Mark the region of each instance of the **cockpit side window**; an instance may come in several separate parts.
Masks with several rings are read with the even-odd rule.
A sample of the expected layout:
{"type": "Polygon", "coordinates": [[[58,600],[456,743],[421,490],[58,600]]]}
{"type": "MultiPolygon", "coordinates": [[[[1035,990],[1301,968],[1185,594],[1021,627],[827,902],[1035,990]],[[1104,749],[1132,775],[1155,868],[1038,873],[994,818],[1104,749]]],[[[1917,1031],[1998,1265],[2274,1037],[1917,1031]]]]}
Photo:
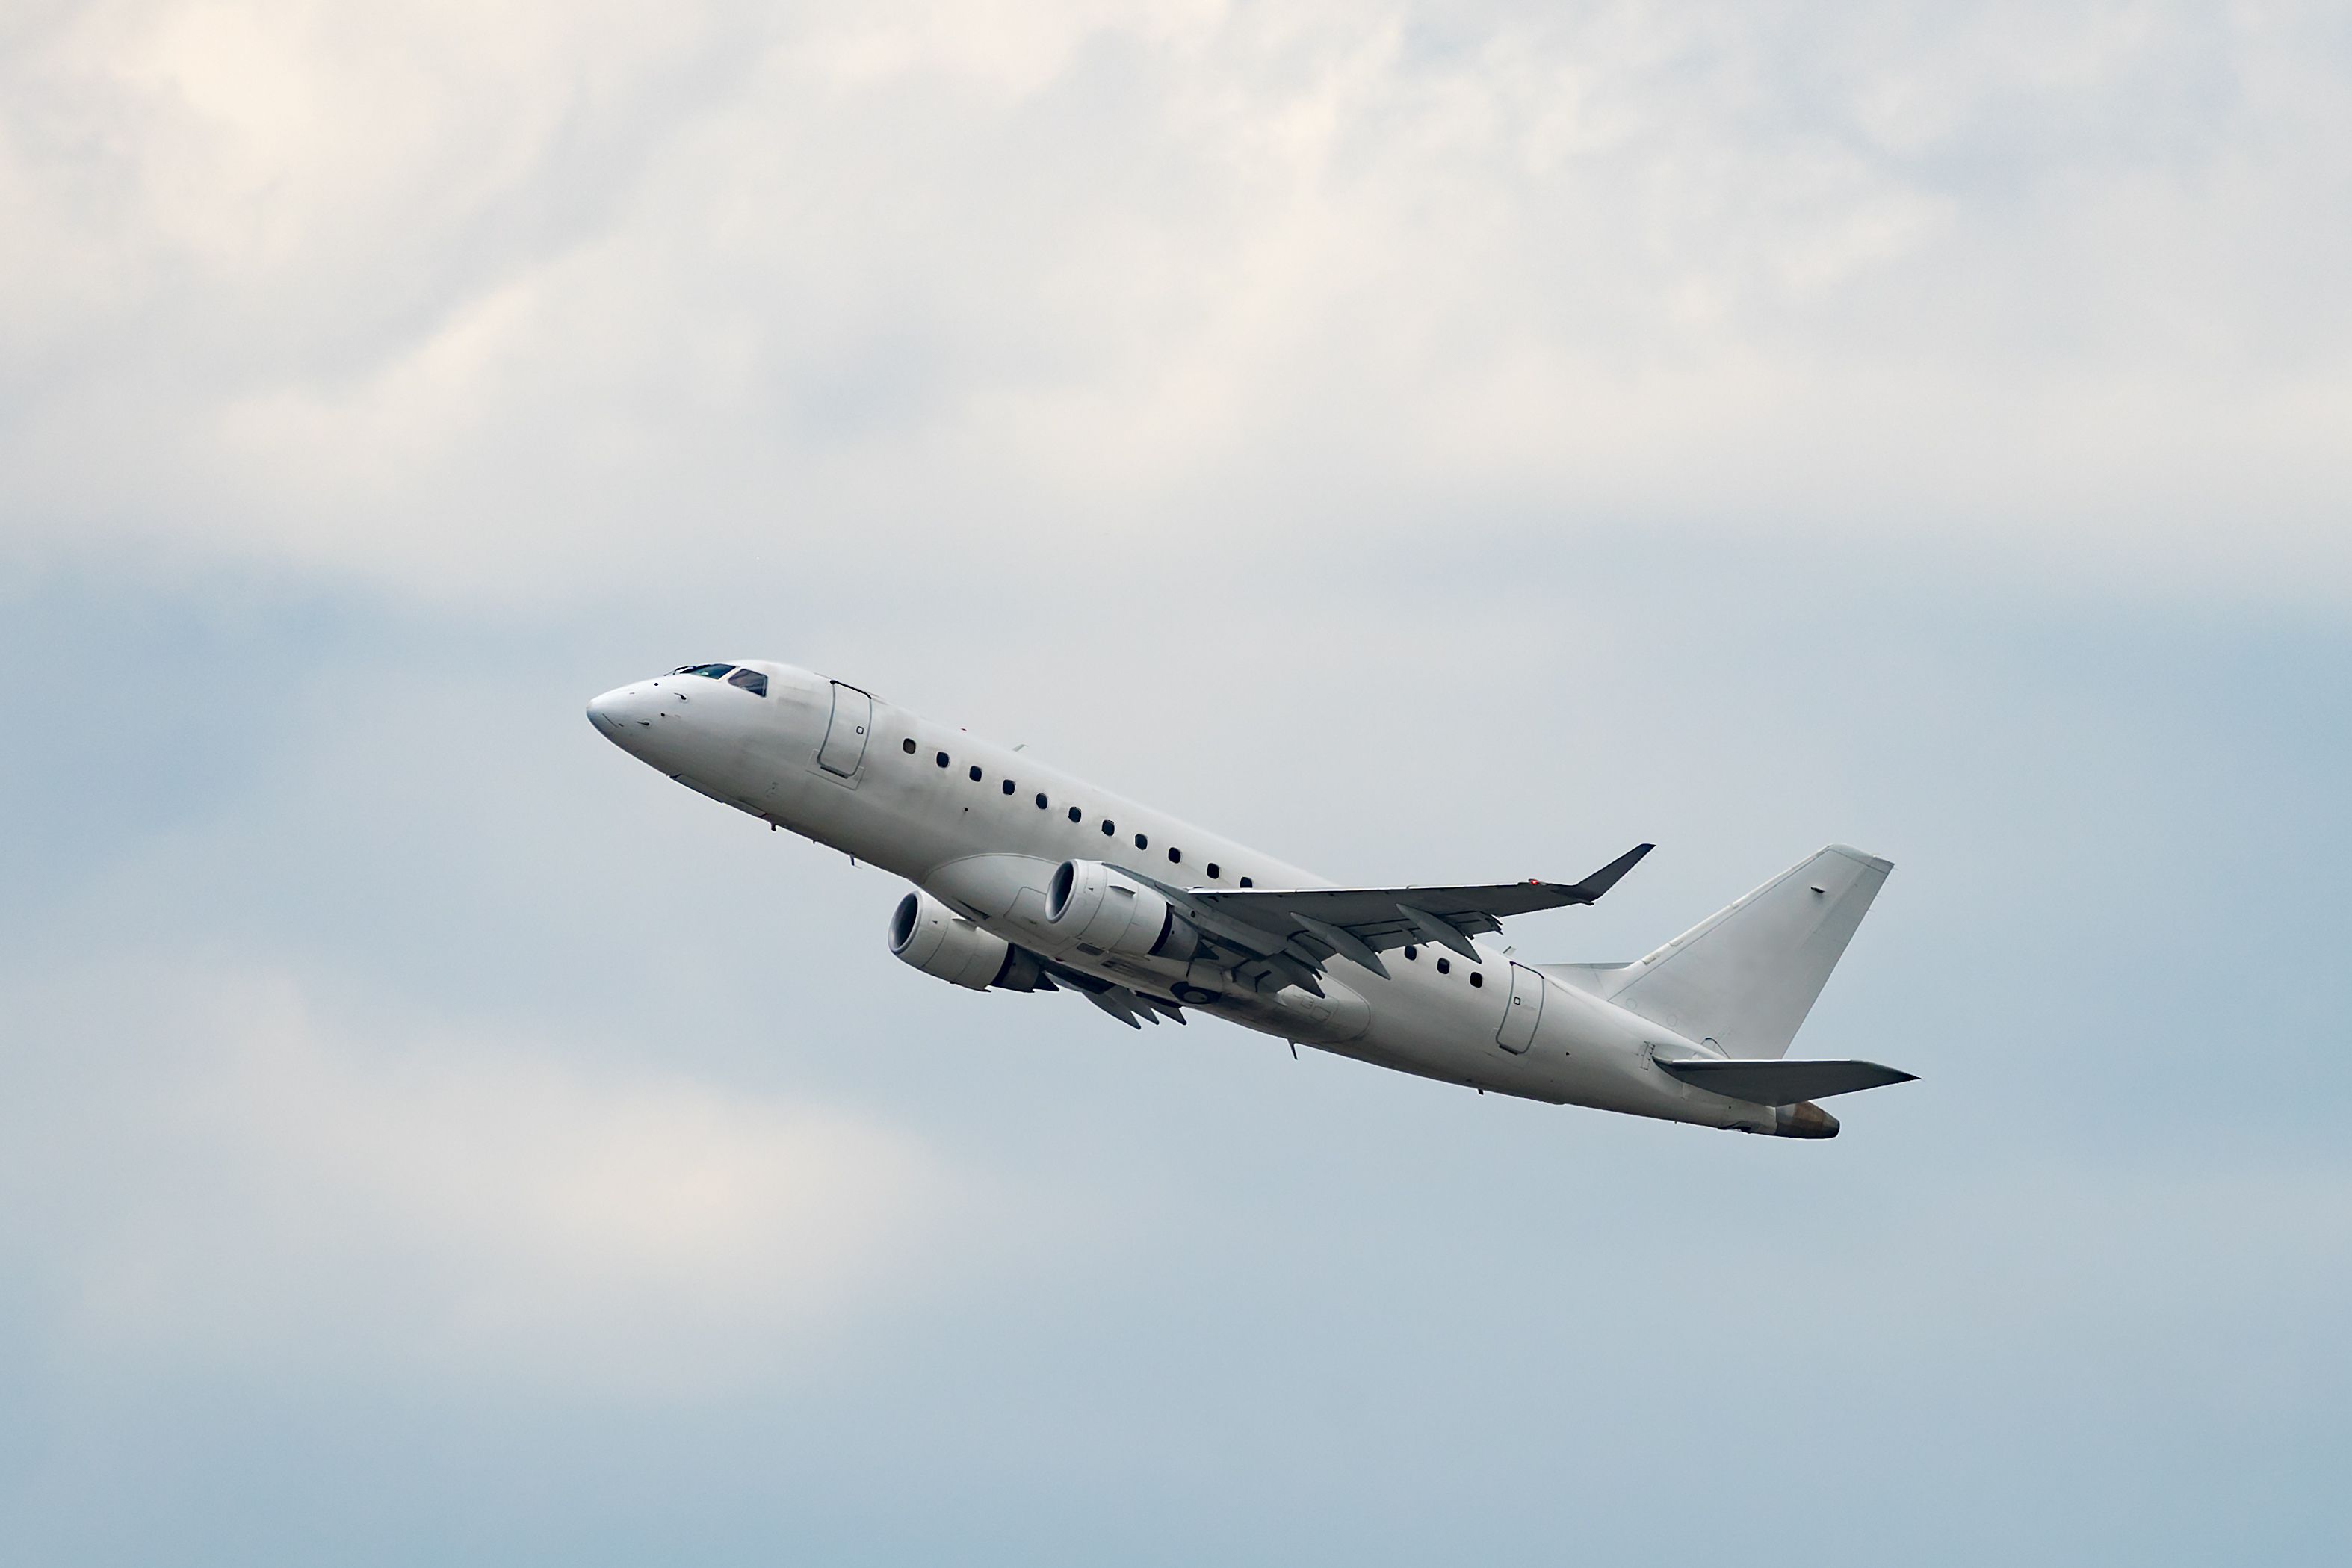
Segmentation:
{"type": "Polygon", "coordinates": [[[696,665],[683,666],[670,673],[674,674],[695,674],[717,680],[725,677],[734,666],[725,664],[707,664],[696,665]]]}
{"type": "Polygon", "coordinates": [[[729,683],[763,697],[768,694],[767,678],[763,674],[748,668],[738,668],[728,678],[729,683]]]}

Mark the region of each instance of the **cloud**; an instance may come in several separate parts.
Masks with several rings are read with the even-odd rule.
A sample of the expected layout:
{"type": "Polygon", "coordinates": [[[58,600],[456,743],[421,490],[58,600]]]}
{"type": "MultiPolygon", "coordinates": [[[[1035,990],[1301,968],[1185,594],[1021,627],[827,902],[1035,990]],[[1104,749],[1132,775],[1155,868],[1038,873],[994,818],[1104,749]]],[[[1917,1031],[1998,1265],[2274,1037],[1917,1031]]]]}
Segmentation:
{"type": "Polygon", "coordinates": [[[1748,1530],[1829,1473],[1851,1483],[1761,1554],[2043,1557],[2343,1557],[2325,1457],[2343,1450],[2346,1185],[2326,865],[2342,859],[2347,350],[2347,39],[2325,7],[1321,5],[314,5],[103,0],[18,8],[0,53],[0,623],[17,657],[0,1056],[0,1512],[52,1560],[306,1560],[357,1538],[391,1558],[1401,1556],[1527,1557],[1573,1535],[1635,1557],[1748,1530]],[[1349,880],[1576,875],[1640,837],[1664,847],[1611,899],[1510,934],[1533,956],[1622,959],[1831,838],[1890,853],[1903,869],[1807,1027],[1808,1051],[1894,1061],[1925,1082],[1856,1102],[1837,1144],[1797,1148],[1467,1094],[1207,1024],[1131,1036],[1071,998],[977,998],[906,972],[883,949],[890,879],[688,795],[611,749],[580,718],[593,691],[691,658],[803,661],[1349,880]],[[2257,1051],[2287,1096],[2210,1088],[2257,1051]]]}
{"type": "Polygon", "coordinates": [[[289,980],[167,970],[162,977],[103,969],[73,977],[85,999],[69,1023],[33,1032],[42,1072],[19,1059],[8,1143],[19,1190],[48,1193],[49,1202],[12,1211],[15,1267],[41,1281],[63,1342],[99,1360],[299,1371],[347,1381],[419,1373],[629,1395],[681,1395],[785,1375],[827,1341],[847,1312],[909,1281],[955,1224],[969,1225],[991,1205],[987,1180],[949,1168],[918,1139],[839,1109],[725,1090],[640,1066],[617,1067],[478,1031],[426,1031],[388,1044],[354,1039],[320,1021],[289,980]]]}
{"type": "Polygon", "coordinates": [[[1174,526],[1208,547],[1249,548],[1273,521],[1304,549],[1467,516],[1713,538],[1761,529],[1951,551],[2095,583],[2338,600],[2352,580],[2342,516],[2352,343],[2334,281],[2346,269],[2347,51],[2317,9],[2187,15],[2109,4],[1853,17],[1841,8],[1031,6],[814,6],[780,18],[733,6],[413,8],[396,14],[153,4],[58,14],[19,53],[0,124],[0,215],[18,239],[0,314],[9,555],[20,567],[127,544],[377,581],[433,598],[593,597],[658,563],[707,584],[762,562],[867,559],[877,533],[959,558],[1077,539],[1131,557],[1174,526]],[[687,521],[728,555],[679,564],[670,538],[687,521]]]}

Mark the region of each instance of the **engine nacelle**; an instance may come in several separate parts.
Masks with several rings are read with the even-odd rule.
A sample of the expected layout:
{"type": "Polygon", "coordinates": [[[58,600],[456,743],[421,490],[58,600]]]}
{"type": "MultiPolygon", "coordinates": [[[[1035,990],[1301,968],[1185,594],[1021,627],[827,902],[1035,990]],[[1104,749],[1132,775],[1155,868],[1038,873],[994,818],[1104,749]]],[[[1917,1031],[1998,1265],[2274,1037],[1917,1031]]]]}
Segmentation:
{"type": "Polygon", "coordinates": [[[1057,867],[1050,881],[1047,913],[1052,928],[1070,940],[1103,952],[1184,962],[1190,960],[1200,946],[1198,932],[1160,893],[1097,861],[1068,861],[1057,867]]]}
{"type": "Polygon", "coordinates": [[[906,894],[894,911],[888,941],[893,956],[926,973],[970,988],[984,990],[992,987],[1026,991],[1038,988],[1044,974],[1035,956],[958,915],[929,894],[916,890],[906,894]]]}

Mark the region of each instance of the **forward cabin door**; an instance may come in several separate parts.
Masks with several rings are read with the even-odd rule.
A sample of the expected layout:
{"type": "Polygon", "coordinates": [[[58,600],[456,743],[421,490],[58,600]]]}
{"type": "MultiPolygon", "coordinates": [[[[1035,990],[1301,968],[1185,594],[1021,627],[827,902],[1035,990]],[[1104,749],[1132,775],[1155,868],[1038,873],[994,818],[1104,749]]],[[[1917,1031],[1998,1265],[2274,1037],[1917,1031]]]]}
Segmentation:
{"type": "Polygon", "coordinates": [[[828,728],[819,754],[820,766],[825,770],[846,779],[855,774],[861,764],[871,723],[872,699],[864,692],[835,681],[832,685],[833,706],[828,728]]]}
{"type": "Polygon", "coordinates": [[[1544,996],[1542,975],[1515,962],[1510,965],[1511,988],[1507,1008],[1497,1035],[1497,1043],[1507,1051],[1522,1054],[1530,1048],[1539,1019],[1544,996]]]}

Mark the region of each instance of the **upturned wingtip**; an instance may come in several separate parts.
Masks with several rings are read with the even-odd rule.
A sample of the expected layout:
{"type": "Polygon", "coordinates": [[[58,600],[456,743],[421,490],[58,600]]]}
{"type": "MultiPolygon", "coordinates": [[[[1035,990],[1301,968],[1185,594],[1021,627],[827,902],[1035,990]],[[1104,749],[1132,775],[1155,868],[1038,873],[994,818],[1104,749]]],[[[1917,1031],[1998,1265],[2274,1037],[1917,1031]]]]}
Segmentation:
{"type": "Polygon", "coordinates": [[[1644,841],[1590,875],[1577,885],[1586,903],[1594,900],[1607,892],[1656,846],[1644,841]]]}

